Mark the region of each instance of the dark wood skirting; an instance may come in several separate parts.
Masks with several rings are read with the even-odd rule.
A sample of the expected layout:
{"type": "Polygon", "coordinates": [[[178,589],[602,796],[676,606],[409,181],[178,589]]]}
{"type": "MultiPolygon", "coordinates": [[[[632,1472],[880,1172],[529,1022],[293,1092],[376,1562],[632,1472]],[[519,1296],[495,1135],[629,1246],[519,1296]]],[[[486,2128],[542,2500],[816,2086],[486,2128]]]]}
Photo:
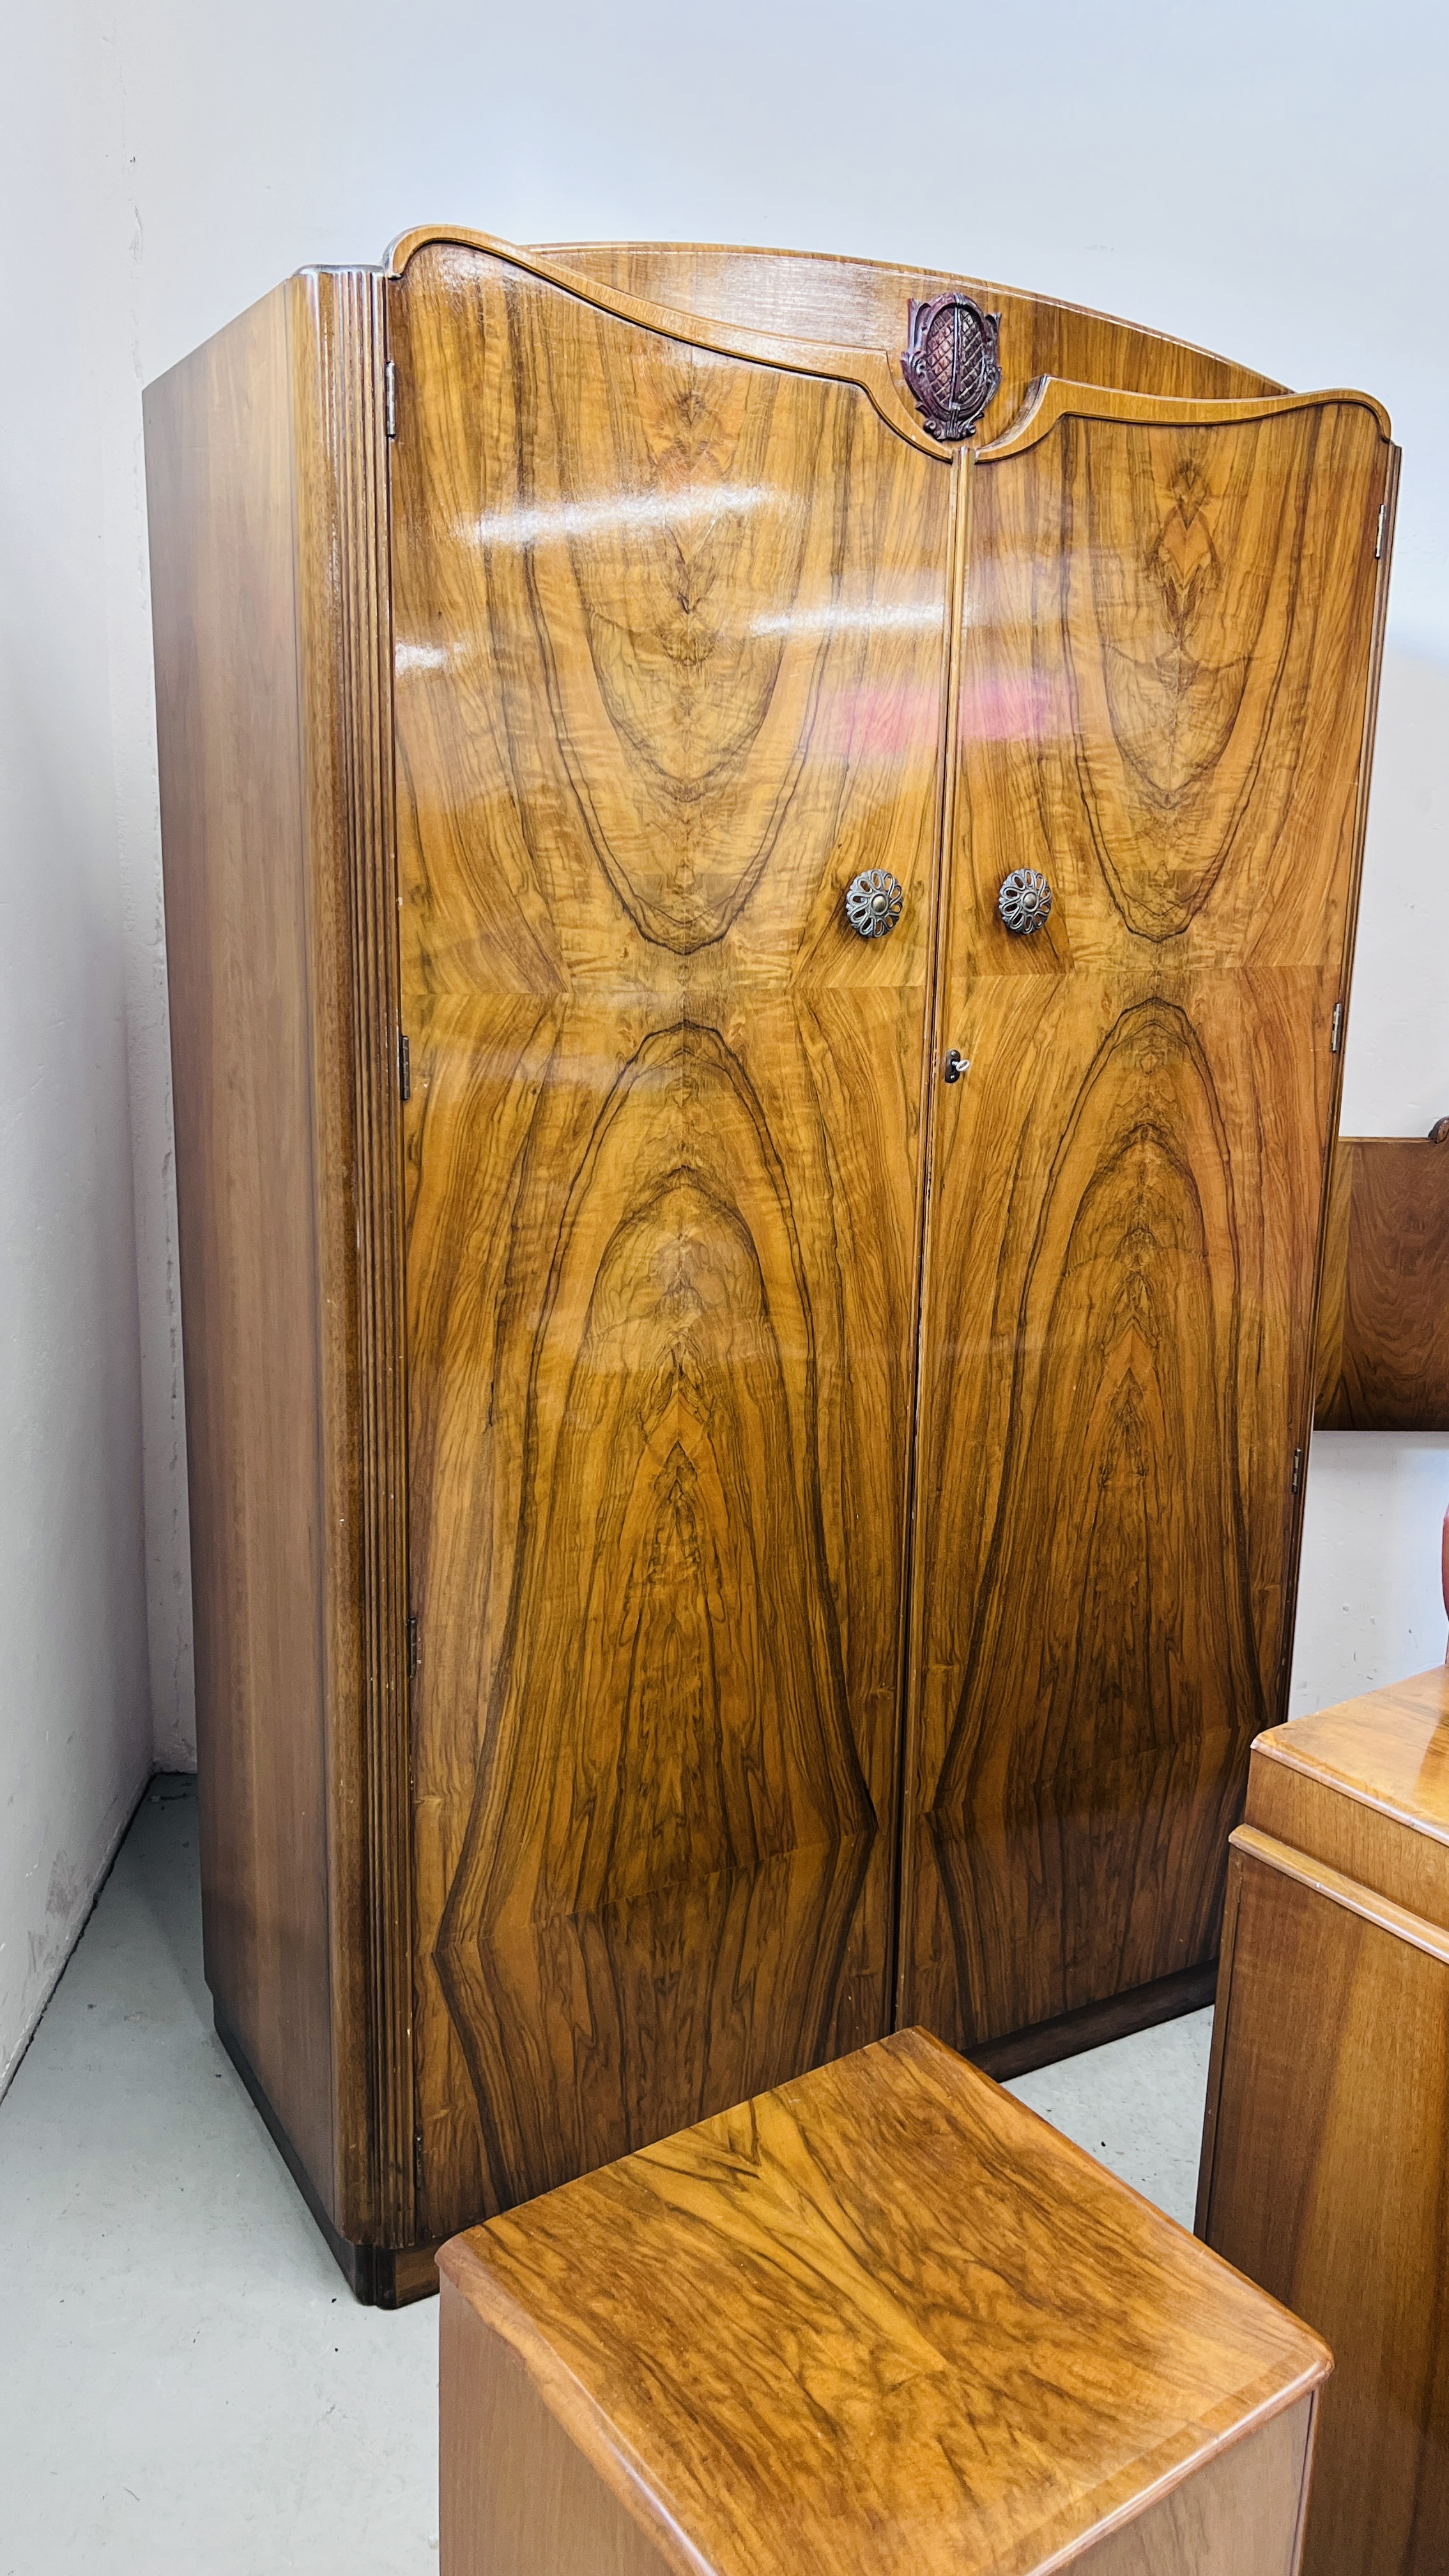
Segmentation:
{"type": "Polygon", "coordinates": [[[1218,1961],[1212,1960],[966,2051],[972,2062],[1001,2082],[1210,2005],[1215,1999],[1218,1961]]]}
{"type": "Polygon", "coordinates": [[[391,2248],[354,2243],[339,2234],[331,2222],[304,2165],[247,2058],[245,2051],[220,2009],[213,2003],[214,2024],[218,2035],[357,2301],[393,2311],[439,2291],[434,2245],[391,2248]]]}

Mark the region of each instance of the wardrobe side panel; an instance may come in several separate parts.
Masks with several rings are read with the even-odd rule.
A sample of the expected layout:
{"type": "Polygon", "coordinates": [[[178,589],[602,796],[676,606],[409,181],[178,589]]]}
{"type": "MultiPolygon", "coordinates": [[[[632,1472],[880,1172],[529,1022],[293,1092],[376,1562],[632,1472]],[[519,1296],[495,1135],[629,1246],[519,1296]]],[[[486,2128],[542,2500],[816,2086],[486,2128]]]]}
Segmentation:
{"type": "Polygon", "coordinates": [[[334,2143],[326,1828],[317,1228],[313,1128],[288,291],[281,287],[147,390],[145,416],[177,1172],[195,1638],[205,1968],[218,2013],[326,2207],[333,2208],[334,2143]]]}

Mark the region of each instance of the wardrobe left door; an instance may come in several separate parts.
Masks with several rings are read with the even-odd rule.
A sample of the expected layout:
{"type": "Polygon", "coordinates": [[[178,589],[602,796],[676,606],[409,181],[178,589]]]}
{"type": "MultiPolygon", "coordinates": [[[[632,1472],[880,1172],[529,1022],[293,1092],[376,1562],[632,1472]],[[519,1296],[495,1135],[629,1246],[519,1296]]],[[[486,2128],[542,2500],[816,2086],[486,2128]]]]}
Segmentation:
{"type": "Polygon", "coordinates": [[[934,908],[951,466],[891,427],[857,383],[717,351],[552,282],[544,265],[441,239],[414,248],[390,294],[398,424],[392,464],[402,1007],[410,1070],[406,1147],[418,2153],[421,2228],[438,2237],[883,2032],[888,2026],[926,1005],[934,908]],[[861,938],[845,919],[845,889],[866,868],[898,878],[903,905],[890,936],[861,938]]]}

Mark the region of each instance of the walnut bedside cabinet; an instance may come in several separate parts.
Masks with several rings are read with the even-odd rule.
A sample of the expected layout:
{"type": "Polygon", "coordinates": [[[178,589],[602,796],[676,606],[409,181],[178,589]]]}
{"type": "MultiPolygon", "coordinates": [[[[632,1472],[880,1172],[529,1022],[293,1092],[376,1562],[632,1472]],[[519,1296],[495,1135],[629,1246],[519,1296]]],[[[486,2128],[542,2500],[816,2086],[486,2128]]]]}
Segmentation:
{"type": "Polygon", "coordinates": [[[1288,2576],[1298,2565],[1318,2393],[1331,2359],[1315,2336],[940,2042],[912,2030],[870,2046],[491,2221],[443,2248],[441,2562],[444,2576],[1017,2576],[1067,2568],[1112,2576],[1288,2576]]]}
{"type": "Polygon", "coordinates": [[[1449,2567],[1449,2336],[1446,2332],[1446,2228],[1449,2224],[1449,1674],[1442,1668],[1269,1731],[1253,1746],[1245,1825],[1231,1837],[1226,1916],[1198,2207],[1198,2234],[1329,2338],[1339,2367],[1327,2397],[1304,2564],[1311,2576],[1442,2576],[1449,2567]]]}

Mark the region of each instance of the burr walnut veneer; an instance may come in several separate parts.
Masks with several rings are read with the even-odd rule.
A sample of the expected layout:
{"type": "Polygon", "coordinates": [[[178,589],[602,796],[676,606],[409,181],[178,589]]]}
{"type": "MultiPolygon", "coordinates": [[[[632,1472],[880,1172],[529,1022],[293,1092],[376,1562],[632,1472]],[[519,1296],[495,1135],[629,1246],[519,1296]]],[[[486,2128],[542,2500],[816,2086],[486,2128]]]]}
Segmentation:
{"type": "Polygon", "coordinates": [[[1354,913],[1396,456],[1378,405],[1351,392],[1304,396],[1155,334],[969,281],[844,261],[655,244],[537,252],[439,229],[406,237],[385,268],[303,272],[149,389],[147,421],[193,1537],[208,1970],[221,2027],[362,2292],[407,2296],[442,2236],[916,2018],[966,2049],[1029,2052],[1194,1999],[1210,1970],[1250,1735],[1279,1709],[1289,1649],[1320,1235],[1354,913]],[[942,445],[901,373],[907,342],[983,363],[980,431],[942,445]],[[1023,866],[1050,881],[1046,925],[1013,937],[997,890],[1023,866]],[[890,935],[856,936],[845,891],[873,871],[890,935]]]}
{"type": "Polygon", "coordinates": [[[1327,2352],[1314,2336],[972,2067],[912,2030],[809,2074],[455,2240],[442,2250],[440,2566],[450,2576],[655,2576],[1014,2576],[1071,2568],[1096,2576],[1293,2576],[1327,2352]]]}
{"type": "Polygon", "coordinates": [[[1317,1427],[1333,1429],[1449,1430],[1449,1135],[1436,1128],[1428,1139],[1339,1137],[1333,1154],[1318,1335],[1317,1427]]]}
{"type": "Polygon", "coordinates": [[[1233,1837],[1198,2206],[1198,2233],[1330,2339],[1337,2371],[1325,2401],[1304,2563],[1309,2576],[1440,2576],[1449,2561],[1449,2358],[1444,2315],[1449,2168],[1449,1672],[1444,1667],[1271,1731],[1253,1747],[1245,1824],[1233,1837]]]}

